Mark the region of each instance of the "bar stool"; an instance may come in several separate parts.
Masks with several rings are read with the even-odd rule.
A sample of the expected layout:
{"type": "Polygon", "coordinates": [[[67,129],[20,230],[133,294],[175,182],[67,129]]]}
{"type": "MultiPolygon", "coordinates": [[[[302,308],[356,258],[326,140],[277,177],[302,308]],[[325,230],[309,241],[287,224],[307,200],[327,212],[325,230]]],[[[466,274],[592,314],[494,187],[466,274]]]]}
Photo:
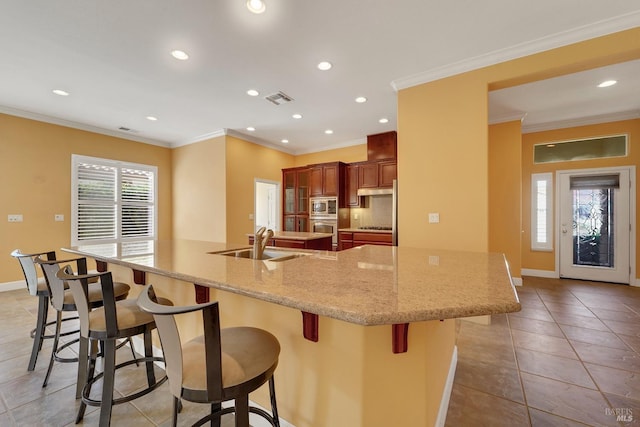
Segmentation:
{"type": "Polygon", "coordinates": [[[249,427],[249,412],[258,414],[275,427],[279,426],[273,374],[277,366],[280,349],[279,341],[270,333],[261,329],[250,327],[237,327],[220,329],[218,302],[213,302],[185,307],[168,307],[157,300],[152,286],[148,284],[138,297],[138,304],[142,310],[154,315],[165,356],[170,389],[174,397],[172,426],[177,426],[177,415],[181,407],[180,399],[211,405],[211,412],[193,425],[198,427],[208,421],[220,423],[220,418],[223,414],[235,412],[235,427],[249,427]],[[204,334],[182,345],[175,319],[177,314],[202,311],[204,334]],[[259,408],[249,406],[248,394],[257,389],[268,381],[269,385],[272,415],[259,408]],[[221,403],[233,399],[235,407],[221,409],[221,403]]]}
{"type": "MultiPolygon", "coordinates": [[[[156,381],[153,362],[159,361],[164,362],[164,358],[152,356],[151,331],[156,328],[153,316],[139,309],[134,298],[116,301],[111,272],[81,275],[75,275],[72,268],[69,264],[56,273],[57,277],[68,284],[74,298],[80,320],[79,383],[83,385],[82,392],[82,400],[77,415],[76,424],[83,419],[86,405],[101,406],[99,425],[105,427],[110,424],[113,405],[128,402],[151,392],[167,380],[166,375],[156,381]],[[148,387],[137,392],[117,399],[113,397],[116,370],[138,362],[145,362],[148,387]],[[139,358],[116,364],[116,341],[134,336],[143,333],[144,339],[145,357],[139,358]],[[95,309],[91,308],[89,299],[88,282],[98,277],[102,290],[103,306],[95,309]],[[98,353],[98,342],[103,343],[103,372],[94,375],[96,360],[98,353]],[[94,383],[102,378],[102,396],[100,400],[90,398],[91,387],[94,383]]],[[[171,301],[163,298],[159,303],[171,305],[171,301]]]]}
{"type": "MultiPolygon", "coordinates": [[[[38,276],[34,260],[37,257],[46,255],[48,260],[55,260],[56,256],[55,251],[51,251],[27,254],[22,253],[20,249],[16,249],[11,252],[11,256],[17,259],[20,264],[25,278],[27,289],[30,295],[35,296],[39,298],[36,327],[29,333],[34,340],[31,355],[28,366],[28,371],[34,371],[37,360],[37,356],[45,339],[53,339],[55,335],[45,335],[45,328],[54,324],[54,322],[47,323],[48,311],[50,294],[44,278],[38,276]]],[[[61,336],[69,335],[75,332],[71,332],[63,333],[61,336]]]]}
{"type": "MultiPolygon", "coordinates": [[[[61,264],[75,263],[78,274],[87,274],[87,262],[85,257],[62,260],[45,260],[38,256],[34,260],[42,269],[48,290],[49,290],[51,304],[57,312],[53,346],[48,368],[42,387],[46,387],[53,367],[54,361],[65,363],[72,362],[77,362],[79,358],[65,358],[58,355],[62,350],[79,341],[79,339],[76,339],[59,346],[59,342],[62,319],[63,312],[76,312],[77,308],[71,290],[65,288],[64,282],[55,275],[60,269],[61,264]]],[[[88,299],[92,309],[103,305],[103,301],[101,285],[96,281],[88,284],[88,299]]],[[[126,299],[130,290],[130,286],[126,283],[114,282],[114,296],[116,300],[126,299]]],[[[80,398],[81,394],[81,385],[78,381],[77,385],[76,398],[80,398]]],[[[129,340],[122,343],[122,345],[129,343],[131,347],[134,358],[135,358],[132,342],[129,340]]],[[[72,319],[78,319],[77,315],[72,319]]]]}

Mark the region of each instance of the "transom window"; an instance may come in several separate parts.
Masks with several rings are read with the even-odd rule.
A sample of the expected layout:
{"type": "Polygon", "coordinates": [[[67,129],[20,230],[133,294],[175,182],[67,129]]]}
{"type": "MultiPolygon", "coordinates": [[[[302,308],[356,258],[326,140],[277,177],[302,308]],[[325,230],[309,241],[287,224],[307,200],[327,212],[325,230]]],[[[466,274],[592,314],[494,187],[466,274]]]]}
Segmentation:
{"type": "Polygon", "coordinates": [[[72,155],[72,245],[79,245],[85,243],[117,243],[129,241],[156,239],[157,190],[156,185],[157,167],[78,155],[72,155]]]}

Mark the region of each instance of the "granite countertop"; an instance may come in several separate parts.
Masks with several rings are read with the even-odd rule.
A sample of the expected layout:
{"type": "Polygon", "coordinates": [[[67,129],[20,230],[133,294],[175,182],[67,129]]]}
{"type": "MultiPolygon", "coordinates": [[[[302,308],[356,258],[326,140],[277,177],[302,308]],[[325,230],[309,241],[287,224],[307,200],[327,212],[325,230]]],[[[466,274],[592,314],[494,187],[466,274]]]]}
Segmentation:
{"type": "Polygon", "coordinates": [[[122,245],[85,245],[62,249],[65,251],[120,265],[246,296],[360,325],[382,325],[513,312],[521,309],[503,254],[495,253],[479,253],[400,247],[366,245],[339,252],[323,251],[304,251],[311,254],[281,262],[265,261],[231,257],[210,253],[248,247],[239,245],[186,240],[152,241],[148,253],[136,255],[122,245]]]}
{"type": "Polygon", "coordinates": [[[337,231],[342,232],[359,232],[376,233],[391,234],[392,230],[371,229],[351,228],[342,228],[337,231]]]}
{"type": "MultiPolygon", "coordinates": [[[[295,240],[299,240],[306,241],[319,239],[323,238],[332,237],[331,233],[302,232],[277,231],[274,234],[273,238],[278,239],[295,240]]],[[[249,233],[245,235],[252,238],[255,234],[254,233],[249,233]]]]}

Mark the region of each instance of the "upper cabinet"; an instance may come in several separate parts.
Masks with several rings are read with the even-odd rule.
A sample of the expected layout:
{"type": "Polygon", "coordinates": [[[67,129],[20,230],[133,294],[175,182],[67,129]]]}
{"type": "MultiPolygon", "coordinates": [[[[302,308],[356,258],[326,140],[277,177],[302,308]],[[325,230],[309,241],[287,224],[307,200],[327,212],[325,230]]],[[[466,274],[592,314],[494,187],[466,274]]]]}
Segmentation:
{"type": "Polygon", "coordinates": [[[396,159],[397,155],[397,134],[395,130],[383,133],[377,134],[367,136],[367,159],[370,161],[374,161],[390,159],[396,159]]]}
{"type": "Polygon", "coordinates": [[[309,168],[305,167],[303,168],[291,168],[282,170],[283,182],[283,227],[284,231],[308,231],[309,196],[310,192],[309,183],[310,185],[309,168]]]}
{"type": "MultiPolygon", "coordinates": [[[[346,169],[346,165],[341,162],[331,162],[333,163],[328,163],[313,165],[310,168],[310,196],[338,196],[340,199],[344,194],[344,186],[346,169]]],[[[340,201],[341,205],[344,203],[340,201]]]]}

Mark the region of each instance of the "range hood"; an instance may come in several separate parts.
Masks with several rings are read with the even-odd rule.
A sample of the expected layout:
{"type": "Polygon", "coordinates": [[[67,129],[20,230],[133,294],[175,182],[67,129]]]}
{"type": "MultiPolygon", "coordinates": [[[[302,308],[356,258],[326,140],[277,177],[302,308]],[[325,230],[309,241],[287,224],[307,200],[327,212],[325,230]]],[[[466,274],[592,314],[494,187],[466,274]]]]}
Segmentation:
{"type": "Polygon", "coordinates": [[[357,190],[357,196],[366,196],[387,195],[393,195],[393,188],[362,188],[357,190]]]}

